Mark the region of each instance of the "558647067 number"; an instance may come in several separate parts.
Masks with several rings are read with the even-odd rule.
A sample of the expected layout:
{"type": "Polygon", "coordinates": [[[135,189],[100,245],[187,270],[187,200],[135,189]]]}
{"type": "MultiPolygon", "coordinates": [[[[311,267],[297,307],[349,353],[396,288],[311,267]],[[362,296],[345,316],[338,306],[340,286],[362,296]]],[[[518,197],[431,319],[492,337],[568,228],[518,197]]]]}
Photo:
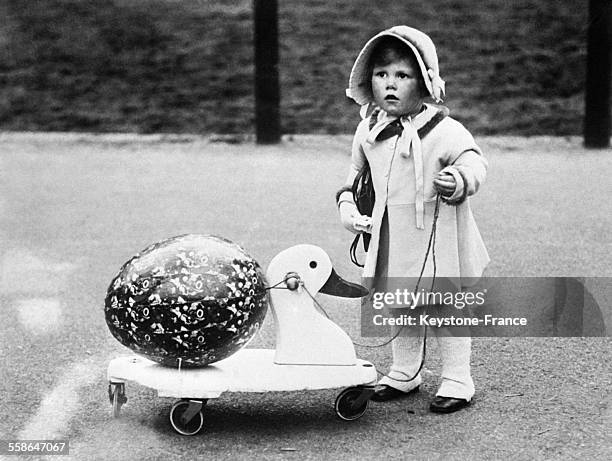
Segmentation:
{"type": "Polygon", "coordinates": [[[69,455],[69,442],[66,440],[0,440],[0,455],[9,455],[13,454],[18,455],[33,454],[56,455],[69,455]]]}

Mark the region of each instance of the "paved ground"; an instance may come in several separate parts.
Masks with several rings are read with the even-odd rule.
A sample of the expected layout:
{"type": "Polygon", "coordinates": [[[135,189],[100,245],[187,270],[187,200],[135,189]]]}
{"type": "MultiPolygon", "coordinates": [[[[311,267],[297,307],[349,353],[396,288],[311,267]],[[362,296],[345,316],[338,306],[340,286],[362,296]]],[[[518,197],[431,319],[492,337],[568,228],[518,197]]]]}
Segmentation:
{"type": "MultiPolygon", "coordinates": [[[[426,408],[436,388],[439,363],[433,341],[425,373],[427,381],[420,394],[401,402],[373,404],[364,418],[353,424],[338,422],[331,407],[337,391],[226,395],[208,406],[205,432],[188,439],[173,433],[166,416],[172,402],[143,387],[128,385],[129,402],[120,420],[111,420],[104,373],[110,359],[127,351],[110,336],[101,311],[107,284],[125,260],[148,244],[169,236],[190,232],[219,234],[244,245],[264,267],[277,252],[296,243],[310,242],[326,248],[341,275],[357,281],[359,273],[348,261],[349,236],[337,221],[332,195],[346,174],[348,137],[296,137],[274,147],[209,142],[202,138],[18,134],[0,134],[0,239],[0,306],[4,318],[0,326],[0,408],[5,417],[0,420],[0,438],[69,438],[73,459],[185,459],[202,458],[313,459],[442,458],[499,459],[610,459],[612,452],[611,340],[607,338],[474,339],[473,369],[478,391],[471,409],[448,416],[432,415],[426,408]]],[[[543,276],[552,275],[610,277],[612,248],[611,151],[584,151],[576,138],[485,138],[480,141],[491,162],[489,181],[472,205],[493,259],[489,275],[543,276]]],[[[358,310],[354,302],[321,297],[331,315],[354,337],[359,335],[358,310]]],[[[389,349],[358,349],[359,355],[385,370],[389,363],[389,349]]],[[[253,345],[274,347],[274,326],[269,318],[253,345]]],[[[608,328],[612,325],[610,303],[600,303],[608,328]]]]}

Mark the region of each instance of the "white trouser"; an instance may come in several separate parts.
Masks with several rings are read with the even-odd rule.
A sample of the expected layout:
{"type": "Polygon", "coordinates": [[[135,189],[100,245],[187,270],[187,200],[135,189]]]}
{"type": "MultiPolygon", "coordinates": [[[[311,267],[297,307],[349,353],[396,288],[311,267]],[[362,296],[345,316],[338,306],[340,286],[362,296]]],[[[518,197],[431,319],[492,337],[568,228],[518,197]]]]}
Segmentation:
{"type": "MultiPolygon", "coordinates": [[[[471,400],[475,392],[470,370],[471,338],[447,335],[443,334],[443,329],[428,328],[428,336],[435,335],[437,340],[442,360],[442,381],[436,395],[444,397],[450,397],[471,400]]],[[[420,372],[414,379],[410,380],[418,370],[421,363],[422,355],[423,337],[418,335],[412,336],[404,336],[400,335],[392,342],[393,362],[390,372],[380,380],[378,384],[385,384],[407,393],[422,382],[420,372]]]]}

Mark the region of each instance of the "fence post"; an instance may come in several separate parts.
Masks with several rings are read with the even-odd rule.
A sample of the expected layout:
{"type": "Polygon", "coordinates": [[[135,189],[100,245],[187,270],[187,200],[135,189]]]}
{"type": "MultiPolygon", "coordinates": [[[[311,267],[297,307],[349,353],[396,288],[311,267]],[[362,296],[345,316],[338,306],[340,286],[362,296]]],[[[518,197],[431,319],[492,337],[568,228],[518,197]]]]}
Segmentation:
{"type": "Polygon", "coordinates": [[[612,23],[612,2],[608,0],[589,0],[589,23],[587,35],[587,54],[584,127],[584,145],[588,148],[604,148],[610,146],[611,126],[611,77],[612,67],[611,58],[612,48],[610,30],[612,23]]]}
{"type": "Polygon", "coordinates": [[[281,137],[280,128],[280,95],[278,62],[279,58],[278,41],[278,9],[277,0],[254,0],[254,27],[255,61],[255,118],[257,143],[264,144],[278,143],[281,137]]]}

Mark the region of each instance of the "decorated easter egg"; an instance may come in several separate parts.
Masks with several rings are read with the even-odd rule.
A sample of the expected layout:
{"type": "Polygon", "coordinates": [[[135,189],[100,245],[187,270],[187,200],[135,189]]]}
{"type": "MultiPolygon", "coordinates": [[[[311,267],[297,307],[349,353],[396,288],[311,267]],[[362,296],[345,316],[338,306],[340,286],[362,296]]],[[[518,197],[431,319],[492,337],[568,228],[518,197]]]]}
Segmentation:
{"type": "Polygon", "coordinates": [[[170,238],[151,245],[125,263],[109,286],[105,301],[105,318],[112,335],[122,344],[135,352],[163,365],[174,367],[200,367],[226,358],[244,346],[257,332],[265,317],[268,303],[265,278],[259,264],[237,244],[217,236],[189,234],[170,238]]]}

